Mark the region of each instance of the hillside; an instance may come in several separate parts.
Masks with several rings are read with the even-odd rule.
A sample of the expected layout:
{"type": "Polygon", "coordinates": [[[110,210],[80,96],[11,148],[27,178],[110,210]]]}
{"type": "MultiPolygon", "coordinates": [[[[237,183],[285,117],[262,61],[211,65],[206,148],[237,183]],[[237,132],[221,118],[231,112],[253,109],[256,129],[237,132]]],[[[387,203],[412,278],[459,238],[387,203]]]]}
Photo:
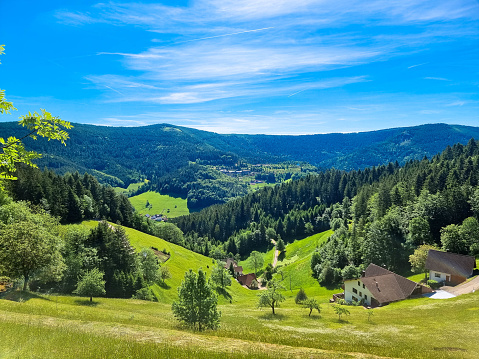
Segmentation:
{"type": "MultiPolygon", "coordinates": [[[[105,182],[127,186],[131,183],[146,178],[161,177],[187,165],[191,161],[199,163],[230,166],[242,160],[252,163],[261,163],[291,161],[304,161],[321,168],[358,169],[396,161],[401,164],[411,159],[421,159],[425,156],[431,157],[449,145],[457,143],[466,144],[471,137],[479,138],[479,128],[467,126],[435,124],[358,133],[293,136],[259,135],[225,135],[165,124],[140,127],[109,127],[75,124],[71,131],[67,146],[45,141],[26,141],[27,147],[44,154],[43,158],[39,162],[40,167],[46,166],[61,173],[68,171],[90,172],[105,182]]],[[[25,131],[14,122],[2,122],[0,126],[0,133],[21,136],[25,131]]]]}
{"type": "Polygon", "coordinates": [[[145,302],[125,299],[95,299],[94,305],[90,305],[84,298],[42,295],[16,292],[0,300],[0,331],[2,335],[1,358],[28,358],[43,357],[47,352],[49,358],[141,358],[161,356],[167,358],[397,358],[475,358],[477,354],[477,334],[479,330],[479,293],[471,294],[444,300],[422,298],[395,303],[374,310],[372,318],[368,319],[368,312],[361,307],[348,307],[350,315],[339,321],[331,305],[321,299],[322,314],[314,313],[308,318],[308,310],[296,305],[291,298],[286,300],[273,317],[269,311],[256,308],[256,299],[252,298],[242,303],[226,303],[218,306],[222,313],[220,330],[197,333],[183,328],[173,317],[170,304],[145,302]]]}
{"type": "MultiPolygon", "coordinates": [[[[201,268],[209,274],[214,264],[214,260],[208,257],[196,253],[177,245],[164,240],[127,227],[123,227],[129,238],[131,244],[138,252],[145,248],[156,248],[161,251],[170,253],[170,257],[164,265],[168,267],[172,276],[171,279],[166,280],[166,286],[160,286],[156,283],[152,288],[157,297],[163,302],[170,303],[177,298],[177,287],[180,285],[185,273],[188,269],[192,269],[196,271],[201,268]]],[[[251,291],[243,288],[234,280],[232,286],[227,290],[234,300],[245,297],[251,296],[251,291]]],[[[84,222],[85,226],[92,228],[99,223],[95,221],[84,222]]],[[[227,300],[220,296],[220,302],[227,300]]]]}

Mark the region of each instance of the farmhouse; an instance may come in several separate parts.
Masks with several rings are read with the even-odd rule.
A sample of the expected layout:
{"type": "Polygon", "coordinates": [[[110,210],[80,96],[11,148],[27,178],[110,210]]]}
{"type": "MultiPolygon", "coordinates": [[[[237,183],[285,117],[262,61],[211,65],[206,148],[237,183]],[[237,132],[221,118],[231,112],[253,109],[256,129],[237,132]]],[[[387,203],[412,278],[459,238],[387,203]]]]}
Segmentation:
{"type": "Polygon", "coordinates": [[[258,288],[258,282],[254,273],[250,273],[246,275],[241,275],[237,277],[238,282],[242,285],[244,285],[251,289],[255,289],[258,288]]]}
{"type": "Polygon", "coordinates": [[[465,281],[468,277],[472,276],[475,265],[475,258],[471,256],[433,250],[429,250],[425,266],[429,273],[430,279],[443,283],[446,285],[456,285],[465,281]]]}
{"type": "Polygon", "coordinates": [[[234,273],[233,273],[235,278],[238,276],[243,274],[243,270],[242,266],[238,266],[236,261],[235,260],[231,258],[227,258],[225,262],[224,268],[228,270],[229,270],[231,265],[233,265],[233,269],[234,273]]]}
{"type": "Polygon", "coordinates": [[[432,290],[386,269],[371,263],[363,273],[361,278],[344,281],[344,298],[346,302],[363,301],[364,305],[375,307],[385,305],[397,301],[406,299],[412,296],[432,291],[432,290]]]}

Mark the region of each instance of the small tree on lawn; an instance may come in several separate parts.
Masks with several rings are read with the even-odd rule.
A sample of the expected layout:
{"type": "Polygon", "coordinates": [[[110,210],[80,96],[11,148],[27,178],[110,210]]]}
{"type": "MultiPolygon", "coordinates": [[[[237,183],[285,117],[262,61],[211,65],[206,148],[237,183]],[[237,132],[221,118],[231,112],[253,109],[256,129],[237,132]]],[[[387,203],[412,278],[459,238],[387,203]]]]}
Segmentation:
{"type": "Polygon", "coordinates": [[[200,269],[197,274],[190,269],[185,275],[181,285],[178,289],[179,300],[172,303],[172,310],[175,317],[179,320],[184,322],[191,327],[200,331],[206,328],[215,329],[219,326],[219,321],[221,314],[217,309],[217,296],[209,285],[204,272],[200,269]]]}
{"type": "Polygon", "coordinates": [[[311,299],[306,299],[303,304],[303,307],[306,308],[310,309],[309,315],[310,317],[312,312],[315,308],[318,312],[319,315],[321,311],[321,307],[320,306],[314,298],[309,298],[311,299]]]}
{"type": "Polygon", "coordinates": [[[409,261],[411,265],[412,269],[413,272],[418,273],[424,273],[425,275],[425,279],[427,279],[427,271],[425,267],[429,249],[433,249],[437,250],[438,248],[434,246],[428,245],[422,245],[416,249],[413,254],[409,256],[409,261]]]}
{"type": "Polygon", "coordinates": [[[106,294],[105,287],[105,282],[103,279],[104,273],[100,271],[96,268],[86,272],[78,283],[76,290],[72,292],[81,296],[85,296],[90,297],[90,302],[92,302],[93,295],[94,297],[106,294]]]}
{"type": "Polygon", "coordinates": [[[157,281],[159,278],[159,269],[158,258],[152,250],[148,248],[149,249],[144,249],[140,252],[139,256],[140,260],[140,264],[144,279],[150,285],[157,281]]]}
{"type": "Polygon", "coordinates": [[[231,280],[231,276],[229,272],[225,267],[224,269],[224,263],[220,261],[219,261],[215,267],[213,269],[211,274],[211,278],[212,282],[216,284],[218,286],[224,289],[227,286],[231,286],[232,281],[231,280]]]}
{"type": "Polygon", "coordinates": [[[262,254],[261,253],[257,251],[253,251],[250,256],[249,259],[251,266],[253,266],[255,269],[255,273],[257,273],[258,269],[262,267],[264,263],[264,259],[262,254]]]}
{"type": "Polygon", "coordinates": [[[368,322],[370,322],[372,317],[374,314],[372,309],[371,309],[369,310],[368,311],[368,322]]]}
{"type": "Polygon", "coordinates": [[[344,307],[340,305],[336,305],[333,307],[335,312],[338,316],[338,317],[341,322],[341,316],[344,315],[350,315],[349,309],[348,311],[345,307],[344,307]]]}
{"type": "Polygon", "coordinates": [[[164,266],[161,266],[158,271],[159,275],[159,277],[164,284],[165,282],[165,280],[171,278],[171,274],[168,267],[164,266]]]}
{"type": "Polygon", "coordinates": [[[285,289],[277,281],[273,280],[268,283],[268,288],[259,295],[259,300],[258,307],[271,307],[273,315],[275,314],[275,307],[279,306],[279,303],[285,300],[284,296],[279,291],[285,289]]]}
{"type": "Polygon", "coordinates": [[[300,289],[297,294],[295,299],[295,303],[297,304],[301,304],[308,299],[308,298],[303,288],[300,288],[300,289]]]}

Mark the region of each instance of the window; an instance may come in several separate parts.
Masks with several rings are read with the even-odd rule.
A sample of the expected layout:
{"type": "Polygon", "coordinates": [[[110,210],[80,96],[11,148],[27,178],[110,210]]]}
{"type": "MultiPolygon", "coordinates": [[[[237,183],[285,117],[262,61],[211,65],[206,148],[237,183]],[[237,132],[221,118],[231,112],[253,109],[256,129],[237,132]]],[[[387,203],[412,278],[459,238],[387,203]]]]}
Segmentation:
{"type": "Polygon", "coordinates": [[[368,299],[366,294],[364,297],[366,300],[368,299]]]}
{"type": "Polygon", "coordinates": [[[441,276],[441,274],[439,273],[435,273],[435,278],[440,278],[441,276]]]}
{"type": "Polygon", "coordinates": [[[358,282],[358,286],[361,286],[361,284],[359,280],[358,282]]]}
{"type": "Polygon", "coordinates": [[[359,300],[354,296],[352,296],[352,300],[356,302],[359,300]]]}
{"type": "Polygon", "coordinates": [[[357,289],[355,288],[353,288],[353,293],[357,294],[357,289]]]}
{"type": "Polygon", "coordinates": [[[365,285],[363,284],[362,286],[364,290],[365,286],[365,285]]]}
{"type": "Polygon", "coordinates": [[[359,292],[359,296],[362,297],[362,292],[359,292]]]}

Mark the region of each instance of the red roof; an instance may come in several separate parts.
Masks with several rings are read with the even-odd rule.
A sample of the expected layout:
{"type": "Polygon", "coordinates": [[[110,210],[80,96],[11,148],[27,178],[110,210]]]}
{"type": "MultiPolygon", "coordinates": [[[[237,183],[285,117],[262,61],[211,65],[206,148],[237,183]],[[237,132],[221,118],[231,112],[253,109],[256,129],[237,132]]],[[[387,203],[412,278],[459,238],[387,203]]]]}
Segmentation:
{"type": "Polygon", "coordinates": [[[256,280],[256,275],[253,273],[248,273],[250,274],[242,275],[238,276],[237,278],[238,282],[242,284],[243,285],[247,285],[245,286],[250,287],[253,280],[256,280]]]}

